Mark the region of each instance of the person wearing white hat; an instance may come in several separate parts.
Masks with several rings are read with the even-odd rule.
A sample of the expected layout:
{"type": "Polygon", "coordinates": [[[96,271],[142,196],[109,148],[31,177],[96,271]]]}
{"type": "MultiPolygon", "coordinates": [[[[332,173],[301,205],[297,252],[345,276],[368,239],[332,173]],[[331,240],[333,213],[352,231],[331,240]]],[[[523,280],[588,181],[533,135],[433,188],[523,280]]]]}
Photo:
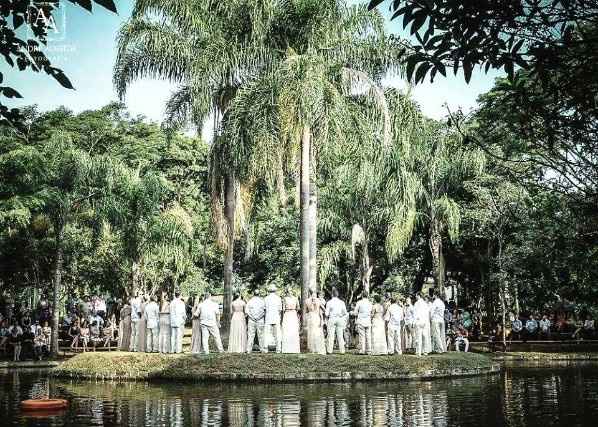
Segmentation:
{"type": "MultiPolygon", "coordinates": [[[[274,335],[276,346],[276,352],[281,354],[282,348],[281,314],[282,310],[282,300],[276,293],[276,288],[273,284],[269,289],[269,294],[265,299],[265,340],[268,344],[268,338],[270,334],[274,335]]],[[[266,353],[267,351],[267,344],[266,345],[266,353]]]]}

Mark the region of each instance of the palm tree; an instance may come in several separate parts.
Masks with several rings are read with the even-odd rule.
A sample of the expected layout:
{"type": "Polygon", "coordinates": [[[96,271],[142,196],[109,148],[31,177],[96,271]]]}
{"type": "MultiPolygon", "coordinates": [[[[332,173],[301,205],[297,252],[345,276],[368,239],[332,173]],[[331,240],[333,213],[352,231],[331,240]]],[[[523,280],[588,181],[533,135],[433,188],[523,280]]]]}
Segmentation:
{"type": "Polygon", "coordinates": [[[465,182],[482,174],[485,164],[485,156],[481,150],[466,148],[459,133],[436,121],[425,119],[416,108],[403,104],[405,108],[409,108],[412,125],[395,137],[395,143],[383,168],[385,177],[388,182],[391,220],[387,236],[387,249],[392,260],[405,249],[409,242],[415,226],[419,223],[428,229],[428,242],[433,262],[433,271],[436,289],[443,294],[445,274],[442,240],[447,235],[452,242],[458,238],[461,218],[461,208],[457,200],[459,193],[463,191],[465,182]],[[415,196],[405,198],[409,194],[415,196]]]}
{"type": "Polygon", "coordinates": [[[79,220],[81,214],[92,210],[91,200],[101,196],[103,186],[112,180],[112,161],[102,156],[92,156],[74,146],[67,136],[61,133],[52,134],[47,144],[37,145],[16,143],[5,156],[0,157],[3,171],[11,171],[4,176],[8,199],[1,203],[19,207],[22,215],[32,218],[35,215],[41,215],[51,224],[54,236],[53,307],[51,351],[54,356],[58,354],[59,309],[62,290],[62,279],[64,263],[65,233],[69,226],[79,220]]]}
{"type": "MultiPolygon", "coordinates": [[[[122,28],[119,44],[119,53],[115,70],[115,84],[122,94],[131,80],[146,76],[165,78],[182,85],[169,104],[168,115],[173,122],[180,122],[190,118],[198,125],[210,114],[214,115],[216,133],[225,137],[218,151],[231,161],[214,168],[224,173],[215,179],[216,207],[225,213],[215,213],[214,219],[226,218],[225,275],[225,311],[229,308],[227,298],[231,291],[232,253],[234,242],[235,218],[238,182],[252,183],[246,175],[259,156],[248,159],[249,142],[258,143],[264,134],[254,127],[254,134],[225,130],[224,122],[230,116],[240,89],[254,79],[263,82],[265,76],[280,75],[280,70],[292,71],[289,65],[296,59],[318,57],[328,70],[337,66],[336,79],[341,77],[340,69],[367,71],[378,79],[397,65],[402,53],[399,43],[385,36],[383,18],[377,13],[368,12],[364,6],[346,8],[344,1],[332,0],[317,2],[302,0],[277,1],[273,0],[236,0],[225,2],[166,0],[138,0],[131,21],[122,28]],[[250,137],[243,141],[237,138],[241,135],[250,137]]],[[[301,159],[302,169],[302,240],[308,240],[309,230],[315,231],[315,226],[309,227],[309,200],[310,155],[317,156],[317,146],[312,143],[311,125],[295,127],[301,133],[291,136],[294,142],[303,141],[301,152],[291,144],[292,151],[278,156],[275,171],[284,170],[280,163],[301,159]]],[[[315,255],[315,244],[311,252],[308,244],[302,244],[302,280],[304,292],[310,282],[309,276],[310,254],[315,255]]],[[[272,139],[283,140],[290,135],[281,128],[284,134],[276,134],[272,139]]],[[[256,169],[267,170],[267,162],[256,169]]],[[[278,127],[266,130],[273,133],[278,127]]],[[[265,105],[269,112],[273,105],[265,105]]]]}
{"type": "MultiPolygon", "coordinates": [[[[256,0],[233,0],[225,2],[169,0],[137,0],[131,18],[121,29],[118,43],[119,47],[114,73],[114,83],[122,97],[125,93],[128,85],[134,80],[149,76],[166,79],[179,85],[179,89],[173,94],[167,105],[167,122],[170,126],[181,125],[189,120],[200,128],[208,117],[214,117],[214,140],[219,140],[219,122],[227,110],[230,101],[243,78],[268,62],[268,52],[263,49],[263,22],[254,17],[268,17],[276,2],[256,0]]],[[[237,182],[234,164],[227,163],[221,149],[214,148],[210,165],[212,188],[213,216],[224,251],[224,324],[226,329],[232,294],[232,280],[237,182]]]]}

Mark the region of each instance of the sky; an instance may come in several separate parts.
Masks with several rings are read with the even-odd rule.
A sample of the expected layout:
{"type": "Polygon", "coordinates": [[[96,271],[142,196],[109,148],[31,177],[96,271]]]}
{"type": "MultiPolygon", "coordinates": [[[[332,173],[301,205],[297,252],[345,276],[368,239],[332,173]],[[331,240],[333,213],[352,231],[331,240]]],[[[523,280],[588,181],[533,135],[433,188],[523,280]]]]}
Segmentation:
{"type": "MultiPolygon", "coordinates": [[[[15,106],[37,104],[42,111],[50,110],[63,105],[76,112],[98,108],[118,99],[112,84],[112,73],[116,55],[116,38],[119,28],[130,16],[134,0],[121,0],[117,2],[118,15],[95,5],[92,15],[83,8],[61,1],[63,10],[57,14],[56,25],[58,31],[50,42],[46,54],[52,61],[54,66],[61,68],[73,83],[75,90],[64,89],[51,77],[41,73],[12,71],[5,62],[0,62],[5,77],[4,84],[9,84],[21,93],[24,98],[8,105],[15,106]]],[[[465,113],[475,107],[477,97],[491,88],[495,79],[501,73],[491,72],[487,75],[475,69],[471,82],[466,84],[462,75],[437,76],[433,83],[426,82],[414,87],[411,93],[427,116],[438,119],[446,117],[446,103],[452,111],[461,107],[465,113]]],[[[130,113],[135,116],[142,115],[155,122],[162,122],[165,103],[175,86],[165,81],[146,79],[132,83],[124,100],[130,113]]],[[[387,17],[387,27],[392,33],[404,34],[400,21],[390,21],[387,17]]],[[[389,77],[383,83],[404,88],[407,83],[397,77],[389,77]]],[[[204,126],[204,138],[209,140],[210,128],[204,126]]],[[[389,16],[386,3],[381,7],[384,15],[389,16]]]]}

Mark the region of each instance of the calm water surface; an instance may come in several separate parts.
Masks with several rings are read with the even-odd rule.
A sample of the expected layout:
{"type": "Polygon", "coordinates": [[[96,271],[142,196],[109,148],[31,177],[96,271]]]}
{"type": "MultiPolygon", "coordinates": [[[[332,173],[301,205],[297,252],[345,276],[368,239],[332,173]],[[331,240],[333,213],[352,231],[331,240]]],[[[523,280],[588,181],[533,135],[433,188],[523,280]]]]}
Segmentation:
{"type": "Polygon", "coordinates": [[[598,365],[578,364],[573,366],[545,368],[507,368],[504,374],[471,378],[422,382],[398,382],[377,384],[233,385],[183,385],[51,380],[44,371],[23,372],[9,371],[0,372],[0,426],[6,426],[203,426],[327,426],[348,425],[373,426],[598,426],[598,365]],[[49,390],[51,397],[67,398],[71,404],[66,412],[51,417],[31,418],[21,412],[18,405],[21,400],[44,394],[49,390]]]}

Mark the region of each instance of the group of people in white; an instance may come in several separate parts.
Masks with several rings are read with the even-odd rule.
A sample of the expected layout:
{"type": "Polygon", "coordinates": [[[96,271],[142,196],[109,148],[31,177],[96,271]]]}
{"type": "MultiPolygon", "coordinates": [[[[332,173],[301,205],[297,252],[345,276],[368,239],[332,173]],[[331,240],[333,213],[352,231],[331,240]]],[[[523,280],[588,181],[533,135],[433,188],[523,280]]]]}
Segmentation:
{"type": "MultiPolygon", "coordinates": [[[[414,302],[410,296],[404,299],[388,296],[384,302],[378,294],[371,301],[368,293],[363,293],[359,300],[350,311],[333,287],[330,300],[326,301],[314,291],[310,291],[305,306],[303,323],[307,333],[306,352],[321,354],[334,353],[335,346],[341,354],[346,352],[346,341],[352,339],[349,326],[350,316],[354,316],[354,324],[359,340],[357,348],[359,353],[374,355],[401,354],[410,348],[419,356],[434,352],[443,353],[447,351],[447,340],[445,332],[445,303],[437,296],[427,297],[422,293],[416,295],[414,302]]],[[[260,352],[267,353],[271,347],[278,353],[301,353],[300,331],[302,314],[300,302],[290,289],[284,290],[282,297],[277,294],[277,287],[271,286],[264,298],[257,289],[246,302],[240,295],[235,295],[232,302],[227,351],[233,353],[251,353],[257,343],[260,352]]],[[[181,353],[183,349],[183,338],[187,316],[186,305],[177,292],[171,302],[163,298],[159,306],[155,297],[145,298],[135,295],[121,310],[119,345],[121,350],[169,353],[181,353]]],[[[196,301],[191,311],[192,325],[191,352],[208,354],[210,350],[210,337],[217,352],[224,352],[220,331],[220,307],[209,292],[196,301]]]]}

